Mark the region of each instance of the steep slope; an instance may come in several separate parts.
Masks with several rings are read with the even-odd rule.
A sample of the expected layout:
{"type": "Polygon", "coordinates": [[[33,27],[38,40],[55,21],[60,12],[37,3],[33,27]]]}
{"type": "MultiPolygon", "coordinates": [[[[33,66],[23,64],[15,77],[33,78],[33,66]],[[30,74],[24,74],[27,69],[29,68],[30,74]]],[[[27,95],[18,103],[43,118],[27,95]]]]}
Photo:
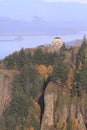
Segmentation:
{"type": "Polygon", "coordinates": [[[11,95],[12,83],[15,75],[19,73],[18,72],[11,70],[13,71],[7,70],[0,70],[0,117],[3,112],[5,108],[9,103],[11,100],[11,95]]]}
{"type": "Polygon", "coordinates": [[[85,95],[81,97],[75,96],[76,97],[71,97],[71,96],[68,90],[66,89],[62,89],[57,85],[56,85],[53,83],[49,83],[46,90],[44,99],[45,103],[45,109],[42,122],[41,129],[42,130],[86,130],[87,128],[87,114],[86,116],[87,110],[85,109],[85,105],[87,94],[83,94],[85,95]]]}
{"type": "MultiPolygon", "coordinates": [[[[87,77],[86,79],[87,73],[86,69],[87,65],[87,41],[84,37],[83,43],[79,49],[77,47],[72,51],[74,55],[73,54],[73,58],[74,66],[73,64],[71,65],[73,69],[71,71],[71,69],[69,70],[67,78],[65,87],[63,86],[62,88],[61,80],[58,80],[57,78],[57,82],[54,83],[54,82],[49,83],[46,88],[44,99],[45,106],[44,113],[41,126],[41,130],[79,130],[87,130],[87,77]]],[[[70,61],[71,57],[69,60],[69,57],[66,61],[70,61]]],[[[68,63],[70,62],[66,62],[68,63]]]]}
{"type": "Polygon", "coordinates": [[[85,37],[81,46],[72,47],[66,48],[65,44],[59,49],[55,49],[51,47],[53,51],[49,51],[49,47],[39,47],[32,50],[30,49],[22,49],[18,52],[15,52],[11,55],[7,56],[4,60],[0,62],[0,95],[1,93],[0,100],[0,130],[56,130],[87,130],[87,41],[85,37]]]}

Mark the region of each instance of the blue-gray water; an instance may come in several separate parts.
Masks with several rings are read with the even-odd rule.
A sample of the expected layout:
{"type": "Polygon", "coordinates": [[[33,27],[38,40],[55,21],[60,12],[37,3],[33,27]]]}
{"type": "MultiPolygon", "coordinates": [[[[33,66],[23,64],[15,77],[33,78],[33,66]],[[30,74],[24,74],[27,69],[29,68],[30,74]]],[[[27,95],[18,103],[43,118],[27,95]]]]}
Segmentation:
{"type": "MultiPolygon", "coordinates": [[[[17,51],[21,49],[22,48],[31,48],[36,47],[40,45],[46,44],[50,44],[52,41],[57,35],[55,36],[22,36],[23,39],[16,40],[16,38],[19,38],[16,36],[0,36],[0,59],[2,59],[6,56],[14,52],[15,51],[17,51]]],[[[84,34],[82,32],[81,34],[69,35],[63,35],[58,37],[61,37],[64,42],[71,41],[75,40],[82,39],[84,34]]]]}

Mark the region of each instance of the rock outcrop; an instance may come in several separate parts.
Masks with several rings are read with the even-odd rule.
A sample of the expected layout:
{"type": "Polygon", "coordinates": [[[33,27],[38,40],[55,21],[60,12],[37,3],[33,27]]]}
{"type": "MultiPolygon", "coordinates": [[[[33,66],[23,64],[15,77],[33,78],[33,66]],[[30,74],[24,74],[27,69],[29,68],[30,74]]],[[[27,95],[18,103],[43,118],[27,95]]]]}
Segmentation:
{"type": "Polygon", "coordinates": [[[43,117],[41,126],[41,130],[87,130],[87,110],[85,108],[85,104],[87,95],[85,93],[85,96],[81,97],[81,98],[77,96],[73,97],[71,97],[70,92],[66,89],[63,88],[63,89],[53,83],[49,83],[46,89],[45,94],[44,100],[45,104],[45,108],[43,117]]]}
{"type": "Polygon", "coordinates": [[[52,83],[49,83],[46,89],[44,99],[45,108],[43,117],[41,126],[41,130],[47,130],[49,128],[53,128],[54,124],[54,115],[55,103],[57,98],[57,94],[55,89],[53,87],[57,88],[55,87],[57,86],[53,86],[52,83]]]}
{"type": "Polygon", "coordinates": [[[2,114],[6,106],[10,103],[11,99],[11,94],[12,82],[14,78],[13,78],[16,73],[17,72],[5,70],[0,70],[0,116],[2,114]]]}

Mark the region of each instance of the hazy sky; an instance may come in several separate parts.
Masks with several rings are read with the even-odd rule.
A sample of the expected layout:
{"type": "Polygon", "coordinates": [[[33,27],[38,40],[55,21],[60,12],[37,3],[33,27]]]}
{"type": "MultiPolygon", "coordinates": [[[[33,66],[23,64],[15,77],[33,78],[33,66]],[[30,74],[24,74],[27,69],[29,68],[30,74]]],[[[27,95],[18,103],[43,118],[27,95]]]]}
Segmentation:
{"type": "Polygon", "coordinates": [[[87,3],[87,0],[44,0],[42,1],[49,2],[76,2],[83,3],[87,3]]]}
{"type": "MultiPolygon", "coordinates": [[[[80,27],[81,25],[82,29],[84,25],[86,25],[87,17],[87,0],[0,0],[0,17],[8,17],[5,19],[9,18],[24,21],[33,21],[40,19],[38,20],[47,21],[56,21],[57,25],[58,24],[62,22],[63,22],[63,26],[64,24],[67,31],[66,22],[67,21],[68,21],[67,24],[69,26],[71,26],[73,21],[73,27],[80,27]],[[85,24],[84,23],[85,20],[85,24]],[[71,3],[73,4],[70,4],[71,3]]],[[[3,45],[0,41],[0,58],[1,58],[11,53],[16,49],[16,50],[26,45],[26,47],[27,47],[31,46],[29,42],[22,45],[21,44],[16,44],[12,45],[10,42],[9,45],[4,43],[3,45]]],[[[42,44],[42,41],[38,43],[41,44],[42,44]]],[[[36,43],[30,43],[34,45],[36,43]]]]}
{"type": "MultiPolygon", "coordinates": [[[[36,16],[37,16],[49,21],[49,20],[58,19],[57,17],[56,19],[56,13],[58,13],[58,15],[63,15],[64,18],[66,15],[72,14],[72,10],[74,11],[75,6],[74,8],[72,4],[72,7],[70,11],[64,10],[64,6],[62,10],[60,7],[56,8],[57,7],[59,2],[72,2],[87,3],[87,0],[0,0],[0,16],[5,17],[9,17],[14,19],[29,21],[33,19],[35,15],[36,16]],[[67,14],[66,13],[67,11],[69,13],[67,14]],[[64,14],[65,13],[65,16],[64,14]]],[[[83,10],[84,12],[84,9],[83,10]]],[[[77,11],[78,13],[78,10],[77,11]]]]}

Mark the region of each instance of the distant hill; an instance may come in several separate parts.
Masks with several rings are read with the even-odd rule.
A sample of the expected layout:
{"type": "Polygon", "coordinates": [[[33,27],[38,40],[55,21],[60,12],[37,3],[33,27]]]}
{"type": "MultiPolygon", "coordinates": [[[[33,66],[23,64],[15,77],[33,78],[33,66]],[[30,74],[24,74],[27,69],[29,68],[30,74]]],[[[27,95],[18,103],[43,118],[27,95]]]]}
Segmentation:
{"type": "MultiPolygon", "coordinates": [[[[62,22],[53,20],[55,21],[51,22],[53,21],[46,21],[43,19],[39,17],[35,16],[32,21],[28,21],[30,22],[16,20],[5,17],[0,17],[0,35],[9,34],[21,34],[25,35],[23,34],[34,35],[56,35],[77,34],[82,31],[83,31],[83,32],[87,30],[87,28],[84,26],[80,26],[82,25],[78,24],[78,22],[75,23],[74,21],[72,22],[66,21],[62,22]]],[[[83,24],[81,23],[83,25],[85,24],[83,22],[83,24]]]]}
{"type": "Polygon", "coordinates": [[[77,39],[79,40],[75,40],[66,42],[66,45],[76,46],[77,45],[81,45],[83,40],[81,39],[77,39]]]}

